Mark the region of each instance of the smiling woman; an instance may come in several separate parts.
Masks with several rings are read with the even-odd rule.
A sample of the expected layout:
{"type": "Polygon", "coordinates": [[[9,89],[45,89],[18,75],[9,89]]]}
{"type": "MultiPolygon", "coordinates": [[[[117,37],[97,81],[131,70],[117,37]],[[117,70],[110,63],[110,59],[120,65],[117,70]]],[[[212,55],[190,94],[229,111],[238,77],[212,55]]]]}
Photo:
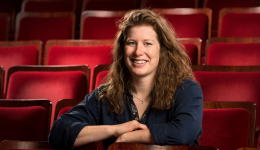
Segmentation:
{"type": "Polygon", "coordinates": [[[198,140],[202,132],[202,109],[203,103],[201,87],[196,83],[189,65],[189,59],[182,45],[177,40],[174,30],[164,18],[150,10],[142,9],[144,10],[135,10],[128,12],[120,22],[119,29],[114,45],[113,54],[113,60],[108,77],[109,81],[99,87],[90,94],[86,96],[83,102],[73,108],[66,114],[60,116],[53,124],[49,137],[49,141],[50,145],[56,148],[69,148],[78,147],[92,142],[103,141],[104,150],[113,142],[146,143],[164,145],[199,145],[198,140]]]}

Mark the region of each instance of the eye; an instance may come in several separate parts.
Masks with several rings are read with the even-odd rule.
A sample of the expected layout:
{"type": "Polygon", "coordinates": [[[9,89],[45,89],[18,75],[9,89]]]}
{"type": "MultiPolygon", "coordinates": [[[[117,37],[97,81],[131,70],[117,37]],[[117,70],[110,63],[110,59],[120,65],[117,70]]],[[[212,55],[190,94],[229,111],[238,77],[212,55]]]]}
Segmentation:
{"type": "Polygon", "coordinates": [[[145,45],[153,45],[151,43],[147,42],[146,41],[145,45]]]}
{"type": "Polygon", "coordinates": [[[136,43],[131,41],[126,43],[129,45],[136,45],[136,43]]]}

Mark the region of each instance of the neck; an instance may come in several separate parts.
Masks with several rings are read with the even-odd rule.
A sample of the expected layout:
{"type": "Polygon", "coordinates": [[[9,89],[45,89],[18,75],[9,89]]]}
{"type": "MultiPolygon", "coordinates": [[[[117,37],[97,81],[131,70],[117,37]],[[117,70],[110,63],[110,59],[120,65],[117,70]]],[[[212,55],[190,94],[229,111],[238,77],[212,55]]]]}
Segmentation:
{"type": "Polygon", "coordinates": [[[132,80],[131,87],[131,92],[135,95],[139,97],[140,99],[143,98],[141,99],[146,99],[150,97],[150,93],[153,88],[154,83],[152,79],[142,78],[135,78],[132,80]]]}

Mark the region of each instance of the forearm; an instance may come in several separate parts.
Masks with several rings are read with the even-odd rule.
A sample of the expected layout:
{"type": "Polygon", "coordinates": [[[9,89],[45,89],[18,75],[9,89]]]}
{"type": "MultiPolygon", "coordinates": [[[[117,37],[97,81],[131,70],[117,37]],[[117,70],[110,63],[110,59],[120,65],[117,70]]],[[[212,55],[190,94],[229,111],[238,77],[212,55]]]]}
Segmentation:
{"type": "Polygon", "coordinates": [[[85,126],[78,135],[75,141],[73,146],[74,148],[82,146],[90,143],[104,140],[108,138],[113,137],[115,136],[113,131],[114,127],[113,126],[105,125],[102,125],[98,126],[85,126]]]}
{"type": "Polygon", "coordinates": [[[149,129],[144,129],[146,130],[138,130],[126,133],[120,136],[116,141],[116,142],[133,143],[142,143],[151,144],[155,144],[153,137],[149,129]]]}

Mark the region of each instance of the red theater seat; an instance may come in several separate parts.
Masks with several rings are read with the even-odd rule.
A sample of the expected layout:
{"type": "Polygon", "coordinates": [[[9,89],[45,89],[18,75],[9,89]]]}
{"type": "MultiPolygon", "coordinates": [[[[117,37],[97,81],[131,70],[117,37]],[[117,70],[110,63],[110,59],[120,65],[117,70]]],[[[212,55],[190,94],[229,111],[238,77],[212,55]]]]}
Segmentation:
{"type": "Polygon", "coordinates": [[[53,123],[54,113],[55,107],[57,102],[62,99],[84,99],[85,95],[88,94],[89,88],[89,66],[52,66],[54,67],[48,66],[14,66],[9,69],[7,79],[7,86],[6,99],[39,99],[44,98],[50,100],[53,104],[51,124],[53,123]]]}
{"type": "Polygon", "coordinates": [[[212,11],[212,29],[211,36],[213,37],[217,37],[218,33],[219,15],[221,9],[229,7],[229,8],[244,7],[256,7],[260,5],[259,0],[204,0],[203,3],[204,1],[203,7],[206,8],[210,8],[212,11]]]}
{"type": "Polygon", "coordinates": [[[197,38],[178,38],[178,41],[182,43],[184,46],[186,50],[186,52],[190,58],[191,60],[191,64],[194,65],[198,65],[200,64],[201,56],[201,39],[197,38]]]}
{"type": "Polygon", "coordinates": [[[135,9],[137,8],[137,0],[83,0],[82,11],[91,10],[97,10],[116,11],[125,11],[135,9]]]}
{"type": "Polygon", "coordinates": [[[81,16],[80,33],[80,39],[105,39],[114,39],[118,30],[117,25],[116,27],[116,22],[123,17],[126,12],[127,11],[84,11],[81,16]]]}
{"type": "Polygon", "coordinates": [[[231,66],[260,66],[260,38],[212,38],[207,41],[206,48],[206,65],[212,65],[231,66]]]}
{"type": "Polygon", "coordinates": [[[52,104],[49,100],[43,100],[39,99],[35,100],[30,99],[16,100],[6,100],[0,99],[0,118],[1,122],[0,127],[0,141],[7,140],[16,140],[33,141],[31,140],[38,141],[46,141],[48,138],[50,123],[52,104]]]}
{"type": "Polygon", "coordinates": [[[100,85],[107,82],[109,80],[106,78],[108,73],[109,73],[109,69],[110,65],[97,65],[94,70],[93,80],[92,89],[93,90],[95,89],[100,85]]]}
{"type": "Polygon", "coordinates": [[[260,27],[259,29],[260,23],[260,7],[254,7],[250,8],[225,8],[220,11],[219,18],[219,31],[218,36],[221,37],[260,37],[260,27]]]}
{"type": "Polygon", "coordinates": [[[177,8],[173,9],[155,9],[153,10],[154,12],[162,14],[172,25],[179,38],[200,38],[202,41],[201,55],[204,55],[205,51],[205,44],[207,39],[210,38],[211,24],[211,10],[207,8],[202,9],[186,8],[177,8]]]}
{"type": "MultiPolygon", "coordinates": [[[[206,101],[249,101],[253,102],[258,106],[260,106],[260,94],[258,88],[259,83],[260,84],[259,75],[260,77],[260,70],[259,66],[212,66],[208,65],[204,66],[200,65],[194,66],[196,65],[192,66],[195,77],[199,83],[202,89],[203,93],[203,100],[206,101]]],[[[260,117],[258,117],[256,121],[256,136],[260,133],[259,129],[260,125],[260,117]]],[[[257,111],[257,116],[260,116],[260,111],[257,111]]]]}
{"type": "Polygon", "coordinates": [[[198,0],[142,0],[141,4],[142,6],[142,8],[198,8],[198,0]]]}
{"type": "Polygon", "coordinates": [[[22,4],[22,6],[21,11],[24,12],[75,12],[76,8],[76,1],[74,0],[24,0],[22,4]]]}
{"type": "Polygon", "coordinates": [[[228,102],[220,101],[216,102],[212,101],[204,101],[203,108],[203,118],[202,125],[203,131],[201,136],[199,140],[201,146],[212,146],[217,148],[221,150],[235,150],[241,147],[253,147],[254,145],[255,132],[256,114],[256,105],[252,102],[228,102]]]}
{"type": "MultiPolygon", "coordinates": [[[[5,78],[5,83],[6,83],[7,73],[10,67],[20,65],[40,65],[41,63],[41,56],[42,46],[42,42],[38,40],[34,40],[36,41],[4,41],[0,42],[0,66],[3,66],[6,71],[5,78]]],[[[4,92],[6,89],[6,85],[4,87],[4,92]]]]}
{"type": "MultiPolygon", "coordinates": [[[[15,40],[41,40],[43,43],[43,47],[47,41],[47,40],[54,39],[74,39],[75,20],[75,16],[74,13],[70,12],[64,12],[44,13],[21,12],[17,15],[16,24],[15,40]]],[[[44,57],[44,46],[43,49],[42,57],[44,57]]]]}
{"type": "MultiPolygon", "coordinates": [[[[96,66],[100,64],[110,64],[112,61],[112,50],[113,40],[51,40],[47,42],[46,46],[45,65],[82,65],[87,64],[90,68],[90,88],[92,85],[93,75],[93,71],[96,66]]],[[[90,89],[90,93],[91,91],[91,87],[90,89]]]]}
{"type": "Polygon", "coordinates": [[[77,105],[84,100],[82,99],[83,100],[73,99],[61,99],[63,100],[59,100],[56,105],[55,110],[54,120],[57,120],[55,119],[59,118],[59,116],[66,113],[73,107],[77,105]]]}

